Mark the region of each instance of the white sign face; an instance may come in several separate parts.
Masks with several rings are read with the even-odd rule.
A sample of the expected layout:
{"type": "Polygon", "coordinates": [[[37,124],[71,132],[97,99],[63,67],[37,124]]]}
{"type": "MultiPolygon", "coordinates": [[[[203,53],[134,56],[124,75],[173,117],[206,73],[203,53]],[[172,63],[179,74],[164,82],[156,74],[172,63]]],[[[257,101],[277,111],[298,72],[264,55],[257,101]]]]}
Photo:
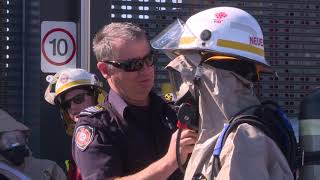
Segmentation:
{"type": "Polygon", "coordinates": [[[77,49],[76,40],[76,24],[73,22],[46,21],[45,21],[41,22],[41,68],[42,72],[49,73],[54,73],[66,68],[76,68],[76,53],[77,49]]]}

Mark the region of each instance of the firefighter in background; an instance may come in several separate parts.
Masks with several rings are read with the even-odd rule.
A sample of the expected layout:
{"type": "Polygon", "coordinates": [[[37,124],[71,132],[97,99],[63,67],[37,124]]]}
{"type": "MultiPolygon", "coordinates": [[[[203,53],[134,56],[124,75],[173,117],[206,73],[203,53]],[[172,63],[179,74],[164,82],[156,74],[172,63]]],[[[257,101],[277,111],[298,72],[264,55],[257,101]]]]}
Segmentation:
{"type": "Polygon", "coordinates": [[[151,41],[152,48],[161,50],[172,60],[166,68],[169,72],[170,81],[178,100],[183,99],[184,96],[191,94],[194,99],[196,109],[199,115],[199,138],[196,144],[186,170],[184,180],[199,179],[237,180],[254,179],[264,180],[271,179],[284,179],[289,180],[293,179],[293,175],[285,156],[275,142],[259,129],[246,123],[240,125],[229,134],[220,153],[220,168],[213,174],[213,152],[217,143],[218,135],[223,128],[225,123],[227,123],[242,110],[253,105],[259,105],[261,101],[254,95],[253,82],[258,80],[260,71],[272,72],[270,65],[265,61],[263,42],[263,34],[257,21],[249,14],[241,9],[228,7],[217,7],[200,12],[190,17],[186,23],[179,20],[169,26],[151,41]]]}
{"type": "MultiPolygon", "coordinates": [[[[66,132],[69,136],[73,135],[74,126],[80,115],[80,112],[83,111],[90,106],[94,106],[100,102],[104,100],[105,93],[102,89],[102,84],[95,75],[90,73],[85,70],[81,69],[66,69],[59,72],[52,76],[52,75],[47,76],[47,80],[49,83],[48,87],[45,93],[45,98],[47,102],[58,107],[63,121],[65,125],[66,132]]],[[[66,161],[66,163],[68,174],[68,179],[75,179],[80,180],[81,177],[75,163],[72,159],[66,161]]]]}
{"type": "Polygon", "coordinates": [[[49,160],[41,159],[37,159],[33,157],[30,149],[28,148],[27,143],[28,137],[30,133],[30,129],[21,123],[17,121],[6,112],[0,109],[0,170],[0,177],[4,179],[6,178],[12,180],[65,180],[66,177],[62,169],[54,162],[49,160]]]}

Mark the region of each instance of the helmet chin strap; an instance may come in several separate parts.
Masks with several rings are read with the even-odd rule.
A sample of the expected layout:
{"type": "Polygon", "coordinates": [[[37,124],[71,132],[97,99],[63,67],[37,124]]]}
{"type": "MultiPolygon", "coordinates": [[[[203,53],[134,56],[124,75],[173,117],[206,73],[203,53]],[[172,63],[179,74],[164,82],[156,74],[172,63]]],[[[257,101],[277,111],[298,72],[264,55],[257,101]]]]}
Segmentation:
{"type": "Polygon", "coordinates": [[[196,68],[196,74],[195,72],[193,83],[194,81],[194,92],[195,96],[196,112],[196,119],[199,119],[199,101],[200,91],[199,89],[201,77],[203,74],[203,68],[202,64],[204,61],[203,59],[198,66],[196,68]]]}

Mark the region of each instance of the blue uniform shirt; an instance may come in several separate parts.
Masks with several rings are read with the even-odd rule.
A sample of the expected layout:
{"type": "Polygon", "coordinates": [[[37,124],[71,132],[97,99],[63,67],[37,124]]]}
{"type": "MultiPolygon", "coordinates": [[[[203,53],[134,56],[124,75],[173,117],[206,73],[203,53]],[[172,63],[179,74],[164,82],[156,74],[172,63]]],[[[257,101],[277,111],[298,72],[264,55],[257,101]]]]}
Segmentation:
{"type": "MultiPolygon", "coordinates": [[[[104,107],[102,108],[98,106],[89,108],[81,114],[81,118],[76,125],[72,145],[73,156],[84,180],[89,179],[104,179],[107,177],[119,177],[133,174],[145,168],[152,163],[164,156],[168,149],[172,133],[176,130],[168,128],[176,123],[176,115],[172,109],[159,97],[152,93],[150,94],[151,100],[149,107],[137,107],[128,105],[115,93],[111,90],[108,97],[109,108],[104,107]]],[[[170,178],[174,179],[178,179],[176,174],[170,178]]]]}

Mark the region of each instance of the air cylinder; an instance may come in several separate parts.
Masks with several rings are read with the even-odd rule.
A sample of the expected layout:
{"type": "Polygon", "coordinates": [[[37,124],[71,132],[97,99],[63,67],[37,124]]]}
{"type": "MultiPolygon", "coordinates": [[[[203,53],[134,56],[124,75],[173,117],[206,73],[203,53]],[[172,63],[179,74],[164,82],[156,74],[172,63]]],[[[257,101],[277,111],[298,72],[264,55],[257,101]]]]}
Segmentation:
{"type": "Polygon", "coordinates": [[[299,124],[299,142],[304,152],[304,164],[300,171],[299,180],[320,180],[320,160],[319,162],[320,150],[320,89],[318,89],[306,97],[302,101],[300,105],[299,124]]]}

